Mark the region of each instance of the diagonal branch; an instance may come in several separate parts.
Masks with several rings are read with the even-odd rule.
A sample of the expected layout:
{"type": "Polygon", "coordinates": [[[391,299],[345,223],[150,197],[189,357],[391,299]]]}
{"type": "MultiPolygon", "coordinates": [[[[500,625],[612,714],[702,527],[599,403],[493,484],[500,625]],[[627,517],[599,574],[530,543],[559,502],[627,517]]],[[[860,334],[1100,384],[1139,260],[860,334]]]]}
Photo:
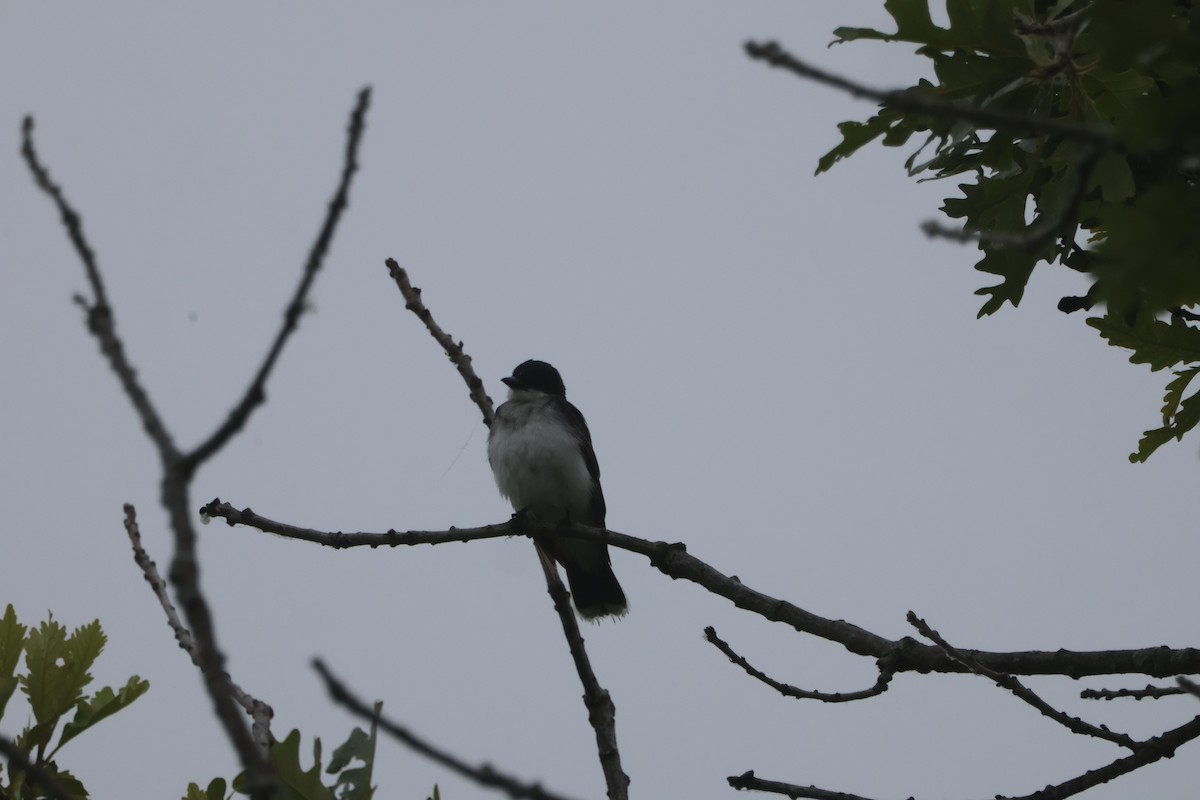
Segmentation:
{"type": "Polygon", "coordinates": [[[90,302],[77,295],[76,300],[85,310],[89,330],[96,338],[103,354],[131,402],[147,433],[157,448],[164,464],[177,460],[178,452],[170,434],[125,354],[124,347],[116,332],[115,321],[94,251],[84,235],[82,219],[70,204],[60,186],[53,181],[47,169],[41,164],[34,142],[34,120],[32,116],[26,116],[22,126],[22,154],[39,188],[48,195],[58,210],[70,240],[83,263],[85,274],[92,289],[92,298],[90,302]]]}
{"type": "MultiPolygon", "coordinates": [[[[185,651],[197,667],[202,667],[202,655],[191,633],[184,624],[169,597],[166,583],[158,572],[157,566],[144,549],[134,506],[126,502],[124,506],[125,516],[124,524],[134,552],[134,559],[159,602],[167,618],[168,623],[181,649],[185,651]]],[[[269,705],[248,694],[226,673],[233,698],[252,719],[252,735],[257,746],[266,752],[274,740],[270,730],[270,721],[275,713],[269,705]]]]}
{"type": "MultiPolygon", "coordinates": [[[[909,637],[892,640],[841,620],[830,620],[753,589],[688,553],[685,544],[647,540],[610,530],[580,526],[540,527],[527,522],[518,528],[512,521],[488,526],[437,531],[333,533],[295,527],[272,521],[247,509],[240,510],[218,499],[199,509],[202,515],[226,520],[229,525],[245,524],[266,532],[337,548],[435,544],[517,536],[555,535],[600,542],[647,557],[651,565],[671,578],[688,580],[752,613],[838,644],[854,654],[887,660],[894,672],[959,673],[971,671],[945,653],[940,647],[919,643],[909,637]]],[[[1134,674],[1161,677],[1200,673],[1200,649],[1161,647],[1130,650],[1086,651],[1061,650],[998,652],[962,649],[961,653],[993,670],[1025,675],[1061,675],[1075,678],[1104,674],[1134,674]]]]}
{"type": "Polygon", "coordinates": [[[422,322],[450,359],[467,385],[471,399],[482,412],[484,424],[490,427],[494,414],[493,401],[487,394],[482,381],[473,370],[471,357],[465,352],[462,341],[457,342],[439,326],[433,318],[431,311],[425,306],[421,297],[421,289],[412,285],[405,270],[393,258],[388,258],[385,262],[390,274],[406,301],[406,309],[414,313],[422,322]]]}
{"type": "MultiPolygon", "coordinates": [[[[1136,752],[1058,784],[1018,797],[995,795],[995,800],[1062,800],[1115,779],[1164,758],[1170,758],[1181,745],[1200,737],[1200,715],[1185,724],[1146,741],[1136,752]]],[[[752,770],[737,776],[728,777],[728,783],[735,789],[761,791],[784,795],[790,798],[812,798],[816,800],[868,800],[862,796],[757,778],[752,770]]]]}
{"type": "Polygon", "coordinates": [[[528,784],[499,771],[488,764],[473,766],[423,740],[406,728],[378,714],[350,691],[329,669],[321,659],[314,659],[313,666],[325,682],[326,688],[334,701],[362,719],[378,723],[379,727],[412,750],[464,777],[486,787],[502,791],[512,798],[525,798],[529,800],[569,800],[565,796],[546,790],[538,784],[528,784]]]}
{"type": "Polygon", "coordinates": [[[599,758],[604,776],[609,800],[627,800],[630,779],[621,766],[615,726],[615,706],[609,692],[601,686],[591,666],[575,614],[571,606],[569,593],[561,581],[554,560],[535,542],[538,555],[555,609],[558,614],[576,670],[584,689],[584,701],[595,736],[599,758]]]}
{"type": "Polygon", "coordinates": [[[908,611],[907,621],[924,636],[934,642],[953,659],[974,673],[988,678],[1036,709],[1042,714],[1077,734],[1091,736],[1109,741],[1136,752],[1143,746],[1126,734],[1114,732],[1105,727],[1097,727],[1069,715],[1052,707],[1013,676],[986,667],[951,645],[914,612],[908,611]]]}
{"type": "Polygon", "coordinates": [[[186,468],[193,470],[216,453],[244,427],[254,409],[265,401],[265,385],[285,345],[298,326],[299,320],[306,308],[308,295],[325,258],[340,220],[349,203],[349,192],[353,177],[359,168],[358,153],[365,126],[365,120],[370,101],[370,86],[360,91],[350,119],[340,182],[330,203],[324,222],[307,258],[299,284],[285,310],[282,324],[263,362],[241,399],[229,413],[226,419],[210,437],[185,456],[186,468]]]}

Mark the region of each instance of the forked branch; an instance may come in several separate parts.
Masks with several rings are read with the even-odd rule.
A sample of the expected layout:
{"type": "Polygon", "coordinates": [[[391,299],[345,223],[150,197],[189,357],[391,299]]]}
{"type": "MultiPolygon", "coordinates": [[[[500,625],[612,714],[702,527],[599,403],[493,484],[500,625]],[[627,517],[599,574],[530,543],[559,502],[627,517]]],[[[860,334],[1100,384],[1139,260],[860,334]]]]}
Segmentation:
{"type": "MultiPolygon", "coordinates": [[[[177,447],[163,419],[141,382],[116,331],[116,322],[95,253],[84,233],[82,220],[40,159],[33,139],[34,120],[27,116],[22,127],[22,154],[38,187],[49,197],[61,217],[68,236],[81,261],[91,290],[91,298],[75,298],[85,311],[88,326],[157,451],[162,465],[159,495],[168,514],[175,544],[169,577],[186,622],[172,620],[176,635],[200,668],[215,711],[246,770],[252,796],[265,799],[274,792],[274,776],[266,756],[268,706],[252,701],[233,683],[225,669],[225,656],[219,647],[210,608],[201,591],[196,550],[196,535],[189,491],[196,468],[219,451],[244,426],[252,411],[263,402],[265,384],[305,305],[307,294],[326,254],[347,203],[351,179],[357,168],[357,153],[370,96],[368,88],[359,94],[351,119],[341,179],[320,232],[306,262],[299,285],[286,310],[282,327],[249,387],[222,424],[193,451],[184,455],[177,447]],[[255,719],[255,729],[252,733],[238,707],[239,701],[255,719]]],[[[127,507],[127,530],[136,541],[137,525],[131,509],[127,507]]],[[[144,570],[153,565],[142,551],[138,559],[144,570]]],[[[169,601],[164,606],[170,620],[173,609],[169,601]]],[[[159,585],[160,602],[166,597],[159,585]]]]}

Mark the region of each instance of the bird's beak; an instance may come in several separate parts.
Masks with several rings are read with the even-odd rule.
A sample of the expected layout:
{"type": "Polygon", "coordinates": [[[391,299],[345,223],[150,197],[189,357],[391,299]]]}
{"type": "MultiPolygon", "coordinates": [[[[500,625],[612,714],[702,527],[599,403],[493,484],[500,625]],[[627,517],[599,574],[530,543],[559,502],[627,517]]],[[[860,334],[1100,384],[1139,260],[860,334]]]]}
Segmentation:
{"type": "Polygon", "coordinates": [[[518,390],[524,388],[524,384],[517,378],[509,376],[501,379],[502,382],[511,389],[518,390]]]}

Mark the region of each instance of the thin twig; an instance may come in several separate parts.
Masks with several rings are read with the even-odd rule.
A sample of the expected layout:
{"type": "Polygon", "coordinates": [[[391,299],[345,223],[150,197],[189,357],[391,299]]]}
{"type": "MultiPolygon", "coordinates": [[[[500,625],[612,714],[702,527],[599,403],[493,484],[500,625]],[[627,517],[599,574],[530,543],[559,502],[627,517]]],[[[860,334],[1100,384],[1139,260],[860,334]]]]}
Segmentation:
{"type": "Polygon", "coordinates": [[[487,394],[482,381],[473,370],[472,359],[465,351],[461,341],[456,342],[450,335],[443,330],[433,318],[431,311],[425,306],[421,297],[421,289],[412,285],[405,270],[393,258],[388,258],[385,263],[406,302],[406,309],[414,313],[422,322],[450,359],[467,385],[471,399],[482,412],[484,424],[490,427],[494,414],[493,401],[487,394]]]}
{"type": "Polygon", "coordinates": [[[61,217],[69,238],[83,264],[86,276],[92,290],[92,300],[88,301],[80,296],[75,298],[85,311],[89,330],[96,338],[106,360],[118,379],[148,435],[156,446],[165,464],[178,458],[178,452],[170,434],[128,360],[123,345],[116,332],[116,324],[93,249],[84,235],[82,219],[70,204],[60,186],[54,182],[48,171],[41,163],[34,142],[34,118],[26,115],[22,127],[22,154],[34,178],[36,184],[53,202],[61,217]]]}
{"type": "Polygon", "coordinates": [[[1106,128],[1020,113],[1013,113],[965,102],[940,100],[928,93],[911,89],[893,90],[875,89],[807,64],[774,42],[745,42],[745,51],[750,57],[799,76],[836,88],[857,98],[872,100],[885,107],[905,112],[969,122],[979,128],[1036,136],[1058,136],[1086,142],[1106,150],[1117,146],[1112,131],[1106,128]]]}
{"type": "Polygon", "coordinates": [[[530,800],[569,800],[565,796],[545,789],[536,783],[525,783],[497,770],[489,764],[473,766],[422,739],[408,729],[378,713],[376,709],[368,706],[348,689],[329,669],[321,659],[316,659],[311,663],[324,681],[327,689],[333,700],[364,720],[377,721],[380,728],[414,751],[464,777],[485,787],[502,791],[512,798],[526,798],[530,800]]]}
{"type": "Polygon", "coordinates": [[[243,525],[286,538],[310,542],[337,549],[365,546],[370,547],[435,544],[517,536],[524,535],[511,522],[474,528],[454,528],[444,531],[401,531],[390,530],[386,532],[328,532],[294,526],[263,517],[249,508],[239,509],[224,501],[216,498],[199,509],[200,518],[224,519],[229,526],[243,525]]]}
{"type": "Polygon", "coordinates": [[[1200,685],[1184,676],[1177,676],[1176,680],[1180,688],[1185,692],[1199,699],[1200,699],[1200,685]]]}
{"type": "Polygon", "coordinates": [[[706,639],[729,658],[731,662],[741,667],[746,673],[774,689],[784,696],[799,699],[813,699],[830,703],[850,702],[880,695],[886,691],[894,675],[894,670],[880,666],[878,679],[873,686],[867,689],[851,692],[841,692],[833,693],[805,690],[777,681],[756,668],[717,635],[714,627],[708,626],[704,631],[706,639]]]}
{"type": "Polygon", "coordinates": [[[318,235],[307,257],[299,284],[285,310],[282,325],[257,372],[241,399],[232,409],[225,420],[206,440],[185,456],[184,460],[191,470],[197,467],[217,452],[244,427],[254,409],[265,401],[265,385],[285,345],[298,326],[299,320],[306,308],[308,295],[316,277],[323,264],[341,218],[349,203],[349,192],[353,178],[359,167],[358,153],[365,127],[366,114],[370,103],[371,87],[365,87],[359,93],[349,121],[343,164],[340,180],[318,235]]]}
{"type": "Polygon", "coordinates": [[[24,772],[30,783],[40,789],[49,800],[76,800],[77,796],[60,783],[56,776],[37,764],[30,761],[26,753],[7,737],[0,735],[0,755],[4,756],[8,763],[8,775],[11,783],[14,771],[24,772]]]}
{"type": "MultiPolygon", "coordinates": [[[[167,585],[158,571],[157,566],[144,549],[138,524],[135,507],[128,503],[124,505],[125,517],[124,525],[131,542],[135,560],[159,602],[180,648],[184,650],[197,667],[201,666],[201,655],[192,635],[180,618],[167,592],[167,585]]],[[[227,675],[233,698],[252,719],[252,737],[265,754],[274,740],[269,726],[274,713],[270,706],[247,693],[227,675]]]]}
{"type": "MultiPolygon", "coordinates": [[[[844,621],[824,618],[784,601],[749,588],[737,578],[726,575],[687,552],[685,544],[642,539],[611,530],[578,526],[539,527],[526,521],[520,528],[511,521],[477,528],[458,528],[442,531],[332,533],[291,526],[269,520],[246,509],[240,511],[220,499],[200,509],[203,515],[225,519],[231,524],[246,524],[265,532],[339,548],[361,546],[374,547],[413,544],[435,544],[517,536],[557,535],[604,543],[646,557],[655,568],[672,578],[689,580],[757,615],[792,626],[797,631],[829,640],[858,655],[895,659],[889,663],[895,672],[942,673],[970,672],[937,646],[919,643],[908,637],[894,641],[844,621]]],[[[1076,678],[1105,674],[1134,674],[1160,678],[1200,672],[1200,648],[1169,648],[1164,646],[1132,650],[1082,651],[1071,650],[999,652],[964,650],[959,652],[991,669],[1022,675],[1063,675],[1076,678]]]]}
{"type": "Polygon", "coordinates": [[[1103,726],[1095,726],[1052,707],[1012,675],[988,668],[948,643],[941,635],[910,610],[907,615],[907,621],[924,636],[934,642],[953,659],[975,673],[991,680],[1039,711],[1043,715],[1062,725],[1074,733],[1103,739],[1136,752],[1144,745],[1126,734],[1115,732],[1103,726]]]}

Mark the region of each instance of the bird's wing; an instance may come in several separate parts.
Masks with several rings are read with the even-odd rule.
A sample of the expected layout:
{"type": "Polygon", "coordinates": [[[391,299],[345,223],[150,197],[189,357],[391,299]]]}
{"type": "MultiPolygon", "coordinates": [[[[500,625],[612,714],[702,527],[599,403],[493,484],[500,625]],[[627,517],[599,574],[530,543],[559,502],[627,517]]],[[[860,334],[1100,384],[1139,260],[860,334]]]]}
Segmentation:
{"type": "Polygon", "coordinates": [[[589,507],[589,519],[579,521],[595,527],[605,527],[606,507],[600,480],[600,472],[586,420],[580,411],[564,397],[558,405],[558,410],[566,419],[579,441],[581,452],[593,483],[593,489],[589,507]]]}

